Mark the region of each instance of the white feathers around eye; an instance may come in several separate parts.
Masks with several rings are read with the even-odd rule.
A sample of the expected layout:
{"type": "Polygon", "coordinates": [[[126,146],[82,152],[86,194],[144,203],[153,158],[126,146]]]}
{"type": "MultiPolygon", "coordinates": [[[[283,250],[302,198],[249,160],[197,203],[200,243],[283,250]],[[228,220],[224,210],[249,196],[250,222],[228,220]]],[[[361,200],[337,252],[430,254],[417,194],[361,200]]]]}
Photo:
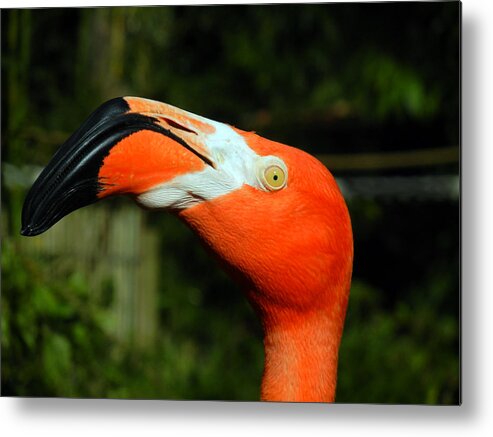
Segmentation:
{"type": "Polygon", "coordinates": [[[227,174],[207,166],[205,169],[199,172],[189,173],[178,176],[170,181],[155,187],[137,197],[137,202],[145,207],[153,209],[185,209],[195,205],[204,201],[208,201],[233,191],[239,188],[244,184],[233,178],[229,178],[227,174]]]}
{"type": "Polygon", "coordinates": [[[272,191],[259,179],[258,172],[273,164],[282,168],[285,172],[287,181],[287,168],[282,160],[274,156],[259,156],[248,146],[243,137],[227,125],[200,117],[215,127],[214,134],[203,135],[203,140],[212,157],[216,167],[207,166],[202,170],[197,172],[182,174],[169,181],[152,188],[148,191],[139,195],[136,199],[142,206],[153,209],[185,209],[202,202],[214,199],[239,189],[246,184],[264,191],[272,191]]]}

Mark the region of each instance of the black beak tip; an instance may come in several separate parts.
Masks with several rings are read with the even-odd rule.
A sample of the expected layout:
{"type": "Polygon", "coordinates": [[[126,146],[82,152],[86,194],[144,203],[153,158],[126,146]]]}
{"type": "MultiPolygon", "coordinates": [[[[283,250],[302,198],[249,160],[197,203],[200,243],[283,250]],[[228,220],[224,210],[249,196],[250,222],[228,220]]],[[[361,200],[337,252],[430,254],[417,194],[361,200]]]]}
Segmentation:
{"type": "Polygon", "coordinates": [[[30,224],[26,225],[23,225],[21,229],[20,234],[23,236],[35,236],[40,234],[44,232],[44,229],[37,228],[33,226],[30,224]]]}
{"type": "Polygon", "coordinates": [[[31,229],[28,225],[27,227],[23,227],[20,232],[21,235],[24,236],[30,236],[31,234],[31,229]]]}
{"type": "Polygon", "coordinates": [[[48,165],[38,177],[26,197],[22,213],[20,235],[25,236],[36,236],[46,231],[61,219],[73,211],[93,203],[99,200],[99,192],[101,188],[98,175],[104,160],[113,146],[126,137],[138,131],[147,129],[163,133],[161,127],[157,125],[155,119],[136,113],[131,113],[128,103],[122,98],[116,98],[104,104],[93,113],[82,125],[58,150],[48,165]]]}

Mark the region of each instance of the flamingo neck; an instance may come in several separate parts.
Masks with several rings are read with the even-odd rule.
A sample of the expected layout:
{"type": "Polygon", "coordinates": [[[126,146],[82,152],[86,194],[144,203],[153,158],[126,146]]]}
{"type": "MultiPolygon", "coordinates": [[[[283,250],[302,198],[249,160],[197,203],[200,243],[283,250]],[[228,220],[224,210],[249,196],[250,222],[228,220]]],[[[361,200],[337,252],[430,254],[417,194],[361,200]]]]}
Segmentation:
{"type": "MultiPolygon", "coordinates": [[[[216,202],[206,202],[180,212],[180,216],[200,237],[206,246],[215,253],[225,268],[237,282],[242,284],[248,298],[260,317],[264,330],[265,363],[260,399],[268,401],[317,402],[333,402],[335,397],[338,354],[348,299],[351,279],[352,253],[352,239],[349,218],[345,204],[341,201],[333,214],[322,216],[333,220],[318,229],[327,229],[325,234],[307,232],[293,240],[288,238],[285,256],[286,264],[278,265],[271,257],[271,251],[264,249],[263,241],[276,241],[258,222],[255,207],[255,216],[246,218],[239,212],[238,205],[244,205],[234,196],[225,196],[216,202]],[[246,238],[254,234],[256,238],[246,238]]],[[[302,227],[309,230],[316,228],[309,222],[302,227]]],[[[255,204],[255,196],[248,200],[255,204]]]]}
{"type": "Polygon", "coordinates": [[[333,402],[335,398],[337,372],[338,352],[342,331],[343,315],[341,321],[337,321],[325,314],[319,312],[298,314],[291,314],[287,312],[278,317],[264,319],[264,340],[265,358],[264,371],[261,390],[261,399],[267,401],[314,402],[333,402]]]}

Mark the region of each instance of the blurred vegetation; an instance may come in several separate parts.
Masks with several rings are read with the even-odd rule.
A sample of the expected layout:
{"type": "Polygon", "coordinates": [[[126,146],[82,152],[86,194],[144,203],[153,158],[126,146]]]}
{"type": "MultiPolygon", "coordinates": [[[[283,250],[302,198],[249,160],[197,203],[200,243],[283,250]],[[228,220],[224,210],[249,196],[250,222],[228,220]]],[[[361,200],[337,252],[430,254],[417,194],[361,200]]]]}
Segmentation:
{"type": "MultiPolygon", "coordinates": [[[[2,160],[15,166],[44,165],[60,144],[101,102],[119,95],[136,95],[156,99],[316,153],[337,152],[351,153],[433,148],[459,145],[459,3],[451,2],[310,5],[2,10],[2,160]]],[[[109,283],[106,297],[97,300],[88,292],[87,277],[75,270],[68,278],[54,275],[52,266],[58,260],[47,257],[34,258],[20,248],[18,232],[25,185],[6,185],[2,165],[2,395],[43,396],[258,400],[263,357],[259,322],[239,291],[196,241],[192,233],[172,217],[149,213],[146,222],[160,234],[159,332],[151,349],[117,339],[106,329],[114,290],[109,283]]],[[[354,278],[340,358],[338,402],[354,402],[455,404],[459,402],[459,206],[457,201],[365,199],[353,199],[349,204],[355,235],[354,278]]],[[[375,171],[371,174],[459,174],[457,163],[419,169],[375,171]]]]}

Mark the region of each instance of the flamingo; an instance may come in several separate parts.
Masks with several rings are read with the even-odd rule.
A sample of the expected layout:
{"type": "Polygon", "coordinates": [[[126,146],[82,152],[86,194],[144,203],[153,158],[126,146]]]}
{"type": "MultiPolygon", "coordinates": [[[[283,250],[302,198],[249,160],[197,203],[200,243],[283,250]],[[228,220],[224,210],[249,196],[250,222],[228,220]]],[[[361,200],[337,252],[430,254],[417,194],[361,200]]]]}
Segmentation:
{"type": "Polygon", "coordinates": [[[332,175],[322,163],[303,151],[157,101],[136,97],[120,97],[101,105],[58,150],[32,186],[26,198],[22,213],[22,235],[33,236],[42,233],[70,212],[110,196],[129,195],[143,208],[171,211],[190,227],[236,281],[240,283],[262,323],[265,358],[261,387],[261,401],[333,402],[335,398],[339,349],[350,289],[353,257],[352,229],[346,204],[332,175]]]}

